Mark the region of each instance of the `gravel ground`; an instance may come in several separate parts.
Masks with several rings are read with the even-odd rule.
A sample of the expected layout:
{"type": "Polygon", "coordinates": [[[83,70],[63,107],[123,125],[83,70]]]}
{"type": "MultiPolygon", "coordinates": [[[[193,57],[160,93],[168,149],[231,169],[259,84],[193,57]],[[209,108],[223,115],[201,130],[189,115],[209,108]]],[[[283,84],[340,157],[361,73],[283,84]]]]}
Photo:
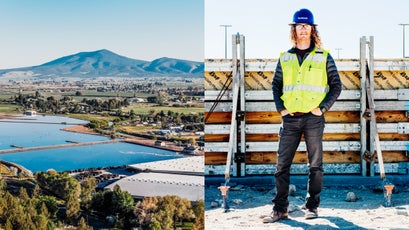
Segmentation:
{"type": "Polygon", "coordinates": [[[304,217],[304,211],[300,208],[304,203],[304,199],[306,192],[306,187],[294,185],[295,190],[289,198],[290,202],[289,213],[289,219],[280,221],[275,223],[262,223],[260,216],[270,214],[273,206],[270,200],[274,197],[275,189],[272,185],[262,186],[248,186],[241,184],[232,184],[228,192],[227,200],[229,207],[227,211],[222,205],[223,198],[217,185],[206,185],[205,192],[205,228],[210,230],[217,229],[232,229],[236,230],[243,229],[396,229],[409,229],[409,184],[396,185],[391,196],[391,206],[386,206],[383,190],[383,185],[381,181],[378,185],[370,186],[363,184],[351,186],[324,186],[321,196],[321,204],[319,208],[319,218],[307,220],[304,217]]]}

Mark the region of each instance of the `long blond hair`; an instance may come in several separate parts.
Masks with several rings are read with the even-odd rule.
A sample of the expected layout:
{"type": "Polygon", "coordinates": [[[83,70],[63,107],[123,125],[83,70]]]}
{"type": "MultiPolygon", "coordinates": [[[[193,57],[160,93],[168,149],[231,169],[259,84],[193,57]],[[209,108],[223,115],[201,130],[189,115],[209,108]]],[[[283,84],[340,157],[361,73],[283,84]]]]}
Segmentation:
{"type": "MultiPolygon", "coordinates": [[[[311,34],[311,38],[312,42],[316,45],[314,46],[319,49],[322,48],[322,42],[317,29],[316,26],[312,25],[311,34]]],[[[293,47],[296,47],[297,43],[296,40],[296,32],[295,25],[291,25],[290,38],[293,45],[293,47]]]]}

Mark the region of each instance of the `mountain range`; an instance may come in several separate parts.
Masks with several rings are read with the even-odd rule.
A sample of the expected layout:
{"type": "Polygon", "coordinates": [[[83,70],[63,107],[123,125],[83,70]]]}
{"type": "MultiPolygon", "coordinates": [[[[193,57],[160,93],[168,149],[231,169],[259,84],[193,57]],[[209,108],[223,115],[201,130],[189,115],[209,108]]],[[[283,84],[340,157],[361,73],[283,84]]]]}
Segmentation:
{"type": "Polygon", "coordinates": [[[22,76],[40,78],[67,77],[85,78],[102,77],[165,77],[169,76],[190,77],[203,77],[204,69],[204,62],[199,62],[163,57],[150,61],[146,61],[134,59],[119,55],[106,49],[90,52],[84,52],[62,57],[38,66],[26,67],[0,70],[0,77],[20,77],[22,76]]]}

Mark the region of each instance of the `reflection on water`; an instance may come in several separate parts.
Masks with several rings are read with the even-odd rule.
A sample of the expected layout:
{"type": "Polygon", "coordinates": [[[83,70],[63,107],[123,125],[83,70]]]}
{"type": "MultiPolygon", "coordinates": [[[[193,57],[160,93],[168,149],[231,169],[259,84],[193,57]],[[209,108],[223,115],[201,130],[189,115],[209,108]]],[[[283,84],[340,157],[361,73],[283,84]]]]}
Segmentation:
{"type": "MultiPolygon", "coordinates": [[[[175,158],[182,157],[170,151],[143,146],[125,143],[108,144],[74,147],[58,149],[52,149],[33,151],[4,154],[0,155],[0,159],[17,163],[34,172],[39,171],[45,171],[51,168],[60,171],[71,170],[85,168],[127,165],[129,164],[142,163],[175,158]]],[[[62,131],[67,125],[61,124],[9,123],[0,122],[0,149],[12,149],[11,145],[28,147],[54,145],[59,144],[66,144],[67,140],[81,142],[88,142],[93,141],[106,140],[106,137],[62,131]]],[[[43,116],[29,117],[34,118],[38,121],[45,121],[75,123],[84,123],[84,121],[62,117],[43,116]]]]}

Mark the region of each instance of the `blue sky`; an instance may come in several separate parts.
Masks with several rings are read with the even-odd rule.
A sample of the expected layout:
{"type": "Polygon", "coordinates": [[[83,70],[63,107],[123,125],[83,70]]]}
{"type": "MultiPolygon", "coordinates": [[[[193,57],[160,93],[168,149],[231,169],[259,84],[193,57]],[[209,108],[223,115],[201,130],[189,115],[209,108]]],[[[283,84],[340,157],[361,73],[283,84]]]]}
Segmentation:
{"type": "Polygon", "coordinates": [[[51,0],[0,0],[0,23],[2,32],[0,38],[0,69],[39,65],[57,58],[85,51],[93,51],[101,49],[107,49],[124,56],[136,59],[149,61],[162,57],[167,57],[197,61],[203,61],[204,53],[204,0],[51,0]]]}
{"type": "MultiPolygon", "coordinates": [[[[399,23],[409,23],[409,1],[403,0],[292,0],[205,0],[205,58],[224,58],[224,28],[219,25],[233,25],[228,30],[228,57],[231,57],[231,35],[239,33],[245,36],[246,58],[278,58],[280,52],[287,50],[291,47],[288,24],[292,21],[293,13],[302,8],[307,8],[312,11],[325,48],[330,50],[333,57],[347,58],[359,58],[359,39],[363,36],[374,36],[374,58],[403,58],[403,30],[399,23]]],[[[405,54],[409,57],[409,26],[406,26],[406,45],[405,54]]]]}

